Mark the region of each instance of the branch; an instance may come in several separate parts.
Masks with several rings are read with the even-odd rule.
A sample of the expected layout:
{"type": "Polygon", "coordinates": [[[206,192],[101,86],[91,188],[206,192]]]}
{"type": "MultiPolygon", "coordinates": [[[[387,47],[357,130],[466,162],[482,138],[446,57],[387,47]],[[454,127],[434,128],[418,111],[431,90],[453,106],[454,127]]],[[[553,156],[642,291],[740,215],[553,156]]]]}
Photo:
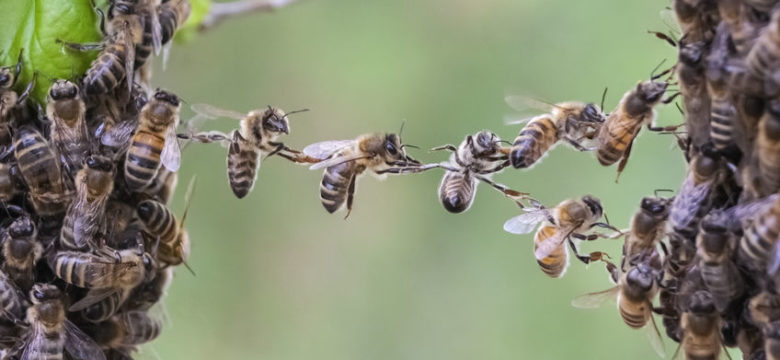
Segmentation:
{"type": "Polygon", "coordinates": [[[205,31],[215,26],[224,20],[233,17],[254,12],[271,12],[296,2],[298,0],[241,0],[227,3],[221,3],[213,2],[208,13],[199,26],[199,31],[205,31]]]}

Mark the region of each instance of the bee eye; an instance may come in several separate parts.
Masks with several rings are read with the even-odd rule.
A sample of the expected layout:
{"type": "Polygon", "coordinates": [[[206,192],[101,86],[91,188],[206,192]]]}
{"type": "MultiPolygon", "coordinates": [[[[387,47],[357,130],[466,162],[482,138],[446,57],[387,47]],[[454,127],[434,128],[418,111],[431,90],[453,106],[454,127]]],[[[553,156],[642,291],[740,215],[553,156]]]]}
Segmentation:
{"type": "Polygon", "coordinates": [[[44,293],[39,290],[35,290],[33,291],[33,295],[36,299],[40,300],[43,300],[44,298],[44,293]]]}
{"type": "Polygon", "coordinates": [[[386,141],[386,151],[391,155],[397,155],[397,150],[394,144],[393,143],[388,141],[387,143],[386,141]]]}

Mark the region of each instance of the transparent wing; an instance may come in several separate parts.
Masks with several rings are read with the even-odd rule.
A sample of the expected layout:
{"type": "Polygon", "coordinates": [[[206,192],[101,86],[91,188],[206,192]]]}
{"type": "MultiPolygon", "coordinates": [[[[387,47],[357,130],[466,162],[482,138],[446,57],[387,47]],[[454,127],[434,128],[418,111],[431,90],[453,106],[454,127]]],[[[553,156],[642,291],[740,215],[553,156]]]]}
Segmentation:
{"type": "Polygon", "coordinates": [[[531,121],[533,119],[539,116],[537,115],[533,115],[535,116],[517,117],[506,117],[505,120],[505,124],[508,125],[519,125],[524,124],[531,121]]]}
{"type": "Polygon", "coordinates": [[[113,147],[120,147],[129,146],[129,142],[136,128],[136,123],[132,121],[123,121],[113,126],[101,135],[101,143],[106,146],[113,147]]]}
{"type": "Polygon", "coordinates": [[[161,154],[161,162],[167,169],[173,172],[177,172],[181,164],[181,148],[174,127],[169,127],[166,132],[165,139],[165,145],[161,154]]]}
{"type": "Polygon", "coordinates": [[[573,307],[584,309],[594,309],[599,307],[608,301],[615,301],[619,290],[618,285],[613,287],[602,291],[585,294],[573,299],[571,303],[573,307]]]}
{"type": "Polygon", "coordinates": [[[117,293],[117,290],[112,288],[106,288],[104,289],[90,289],[84,297],[70,306],[67,310],[73,312],[80,311],[105,299],[117,293]]]}
{"type": "Polygon", "coordinates": [[[768,210],[771,205],[778,199],[779,194],[774,194],[764,198],[743,204],[741,204],[725,210],[721,218],[725,220],[729,228],[742,227],[743,222],[748,223],[768,210]]]}
{"type": "Polygon", "coordinates": [[[514,234],[526,234],[532,232],[538,224],[546,220],[548,215],[547,211],[543,209],[537,209],[511,218],[504,223],[503,229],[508,232],[514,234]]]}
{"type": "Polygon", "coordinates": [[[44,352],[45,338],[45,333],[44,333],[41,325],[35,323],[31,324],[31,333],[27,335],[27,341],[24,345],[24,351],[19,360],[38,360],[46,357],[46,353],[44,352]]]}
{"type": "Polygon", "coordinates": [[[650,324],[645,324],[644,329],[645,333],[653,349],[662,359],[666,358],[665,348],[662,339],[661,334],[656,323],[654,316],[651,313],[650,318],[650,324]]]}
{"type": "Polygon", "coordinates": [[[149,1],[149,18],[151,22],[151,29],[152,41],[155,55],[159,56],[162,46],[162,30],[158,14],[157,5],[158,1],[149,1]]]}
{"type": "Polygon", "coordinates": [[[775,243],[774,250],[772,253],[772,256],[768,264],[768,267],[767,272],[770,276],[774,276],[780,268],[780,246],[776,245],[775,243]]]}
{"type": "Polygon", "coordinates": [[[101,360],[105,360],[105,355],[98,345],[75,325],[73,323],[66,319],[64,324],[65,338],[65,350],[73,358],[78,359],[101,360]]]}
{"type": "Polygon", "coordinates": [[[335,157],[325,160],[316,163],[310,167],[311,170],[315,170],[329,167],[361,159],[369,158],[369,156],[358,154],[353,154],[351,155],[339,156],[335,157]]]}
{"type": "Polygon", "coordinates": [[[308,145],[302,150],[305,155],[318,159],[326,159],[330,157],[337,152],[341,150],[351,146],[356,143],[356,140],[336,140],[332,141],[328,141],[320,142],[308,145]]]}
{"type": "Polygon", "coordinates": [[[135,47],[132,40],[133,38],[132,31],[127,23],[125,23],[125,48],[127,52],[125,59],[125,64],[126,78],[125,80],[127,84],[129,93],[132,93],[134,81],[134,73],[135,51],[135,47]]]}
{"type": "Polygon", "coordinates": [[[697,215],[702,204],[707,198],[710,192],[710,188],[711,182],[705,182],[696,186],[690,175],[683,183],[679,192],[672,204],[670,215],[670,219],[674,219],[678,226],[686,226],[692,222],[697,215]]]}
{"type": "Polygon", "coordinates": [[[197,113],[205,116],[211,118],[225,117],[240,120],[244,118],[245,114],[240,113],[230,110],[222,109],[211,105],[205,104],[195,104],[190,108],[197,113]]]}
{"type": "Polygon", "coordinates": [[[519,95],[510,95],[505,97],[505,101],[509,106],[518,111],[527,112],[532,110],[537,111],[541,111],[548,112],[553,109],[556,105],[545,101],[540,99],[534,98],[529,96],[519,95]]]}
{"type": "Polygon", "coordinates": [[[541,242],[537,244],[534,254],[537,260],[542,260],[546,258],[554,251],[561,246],[573,229],[574,228],[558,228],[554,234],[541,242]]]}

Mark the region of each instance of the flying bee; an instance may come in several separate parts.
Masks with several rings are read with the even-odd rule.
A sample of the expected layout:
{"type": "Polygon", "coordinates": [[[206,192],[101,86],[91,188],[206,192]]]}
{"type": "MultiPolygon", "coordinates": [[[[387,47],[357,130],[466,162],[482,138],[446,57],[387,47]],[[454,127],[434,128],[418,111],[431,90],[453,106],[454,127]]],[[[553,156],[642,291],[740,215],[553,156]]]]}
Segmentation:
{"type": "MultiPolygon", "coordinates": [[[[639,210],[633,216],[631,222],[630,231],[626,237],[623,252],[623,262],[628,261],[629,265],[640,255],[650,251],[656,251],[659,244],[663,245],[662,240],[665,236],[665,226],[673,199],[655,196],[653,197],[646,197],[642,199],[639,210]]],[[[620,268],[626,270],[625,263],[620,268]]]]}
{"type": "Polygon", "coordinates": [[[424,165],[407,155],[404,148],[409,145],[402,144],[400,135],[391,133],[386,134],[376,133],[362,135],[353,140],[327,141],[309,145],[302,151],[305,155],[321,161],[311,166],[312,170],[325,168],[320,186],[320,197],[323,207],[330,213],[337,211],[346,203],[346,219],[351,211],[357,179],[368,169],[383,180],[386,174],[400,174],[421,172],[441,165],[424,165]]]}
{"type": "Polygon", "coordinates": [[[79,93],[78,85],[66,80],[56,80],[49,90],[46,111],[48,118],[52,121],[51,134],[51,141],[68,173],[71,177],[80,168],[89,146],[86,119],[86,106],[79,93]]]}
{"type": "Polygon", "coordinates": [[[769,195],[776,192],[780,187],[780,154],[780,123],[780,101],[773,99],[767,103],[766,111],[759,122],[758,129],[758,135],[756,139],[754,153],[757,159],[757,167],[756,169],[760,184],[760,195],[769,195]]]}
{"type": "Polygon", "coordinates": [[[721,317],[718,312],[712,294],[704,290],[699,290],[688,297],[687,302],[682,313],[681,319],[682,341],[680,345],[687,359],[718,359],[722,346],[721,330],[722,322],[721,317]]]}
{"type": "Polygon", "coordinates": [[[598,307],[607,301],[616,299],[617,307],[622,318],[627,325],[634,329],[644,328],[652,347],[661,357],[665,357],[665,352],[660,333],[653,316],[653,300],[659,289],[658,282],[660,275],[660,262],[657,251],[648,254],[634,267],[627,272],[617,275],[617,285],[609,289],[584,295],[574,299],[571,304],[576,308],[590,309],[598,307]],[[649,322],[653,326],[648,326],[649,322]]]}
{"type": "Polygon", "coordinates": [[[280,109],[269,106],[265,109],[254,110],[245,115],[228,110],[221,109],[205,104],[196,104],[192,108],[202,116],[209,118],[221,117],[240,120],[240,128],[225,137],[229,140],[227,160],[227,169],[228,179],[232,190],[236,197],[243,198],[252,191],[262,159],[277,155],[291,161],[300,163],[307,162],[301,155],[299,151],[291,149],[277,139],[283,134],[289,134],[290,128],[288,116],[307,109],[286,113],[280,109]]]}
{"type": "Polygon", "coordinates": [[[36,225],[30,217],[25,215],[18,218],[10,225],[4,235],[2,251],[5,261],[2,265],[2,270],[24,290],[28,290],[32,287],[34,280],[34,268],[37,261],[41,256],[43,250],[41,245],[37,240],[37,232],[36,225]]]}
{"type": "Polygon", "coordinates": [[[70,194],[64,183],[60,166],[60,162],[57,158],[54,151],[40,132],[30,124],[25,124],[18,128],[14,134],[14,153],[17,160],[20,175],[26,184],[31,196],[31,200],[39,216],[53,216],[65,212],[70,200],[70,194]]]}
{"type": "Polygon", "coordinates": [[[84,166],[78,173],[76,177],[76,195],[74,200],[70,205],[63,220],[62,229],[60,235],[60,248],[71,250],[83,250],[96,247],[95,238],[98,233],[105,228],[106,205],[114,186],[114,167],[112,159],[98,155],[93,155],[86,158],[84,166]]]}
{"type": "Polygon", "coordinates": [[[529,194],[519,192],[509,189],[505,186],[492,181],[491,176],[509,165],[507,153],[508,149],[502,148],[499,144],[501,140],[493,133],[489,131],[481,131],[473,135],[469,135],[457,148],[452,145],[445,145],[432,150],[449,150],[453,153],[447,166],[453,169],[446,171],[438,191],[440,200],[447,211],[454,213],[459,213],[468,210],[473,202],[476,194],[478,180],[486,183],[508,196],[513,197],[521,197],[529,194]]]}
{"type": "Polygon", "coordinates": [[[715,152],[710,146],[702,148],[693,158],[688,167],[688,173],[671,205],[669,220],[670,229],[689,239],[694,239],[698,230],[698,226],[702,216],[710,209],[714,189],[723,176],[725,166],[720,155],[715,152]]]}
{"type": "Polygon", "coordinates": [[[25,338],[24,349],[20,359],[24,360],[43,359],[63,359],[63,351],[67,352],[72,358],[81,359],[105,359],[105,356],[97,344],[66,318],[62,292],[56,286],[48,284],[35,284],[30,292],[30,299],[33,305],[27,309],[27,321],[30,325],[29,332],[25,338]]]}
{"type": "Polygon", "coordinates": [[[506,102],[519,111],[529,106],[533,106],[551,112],[531,118],[517,136],[511,149],[510,158],[512,166],[516,168],[530,168],[550,150],[562,140],[581,151],[587,150],[580,142],[584,140],[592,140],[605,120],[606,116],[600,107],[592,103],[585,104],[580,102],[564,102],[552,105],[548,105],[542,102],[518,96],[506,96],[506,102]]]}
{"type": "Polygon", "coordinates": [[[162,90],[157,90],[153,97],[143,108],[139,116],[139,124],[126,155],[124,174],[127,185],[130,190],[137,191],[149,185],[154,179],[162,164],[169,170],[174,172],[178,171],[181,159],[181,150],[176,135],[175,130],[179,123],[179,112],[180,104],[177,96],[162,90]]]}
{"type": "Polygon", "coordinates": [[[741,276],[735,264],[731,259],[735,246],[735,242],[727,228],[722,223],[721,213],[712,212],[702,219],[699,233],[696,240],[697,248],[698,265],[704,285],[711,295],[718,311],[724,311],[730,303],[742,294],[744,284],[741,276]]]}
{"type": "Polygon", "coordinates": [[[161,321],[155,319],[148,315],[148,313],[143,311],[132,311],[122,313],[99,325],[99,329],[96,333],[96,341],[104,348],[122,350],[132,346],[146,343],[152,341],[160,334],[162,327],[161,321]]]}
{"type": "Polygon", "coordinates": [[[621,233],[615,227],[599,221],[603,214],[603,209],[600,202],[597,198],[588,195],[578,199],[569,199],[562,202],[550,210],[538,205],[533,209],[524,209],[525,213],[507,220],[504,225],[504,231],[515,234],[523,234],[530,233],[538,224],[543,223],[536,233],[534,239],[534,255],[542,271],[549,276],[554,278],[563,277],[569,262],[565,242],[568,242],[576,257],[585,264],[598,260],[607,262],[608,254],[599,251],[593,252],[588,255],[580,255],[577,248],[572,239],[587,240],[593,240],[612,237],[599,233],[584,234],[594,227],[604,227],[621,233]]]}
{"type": "Polygon", "coordinates": [[[673,131],[677,127],[655,127],[653,124],[657,115],[655,106],[663,102],[670,102],[671,98],[666,100],[662,98],[669,84],[665,82],[654,81],[665,73],[653,76],[649,81],[640,82],[633,90],[627,92],[620,101],[616,110],[610,113],[601,127],[596,137],[597,144],[597,157],[602,166],[609,166],[620,160],[618,167],[618,177],[625,167],[629,157],[633,142],[642,126],[647,126],[650,131],[673,131]]]}

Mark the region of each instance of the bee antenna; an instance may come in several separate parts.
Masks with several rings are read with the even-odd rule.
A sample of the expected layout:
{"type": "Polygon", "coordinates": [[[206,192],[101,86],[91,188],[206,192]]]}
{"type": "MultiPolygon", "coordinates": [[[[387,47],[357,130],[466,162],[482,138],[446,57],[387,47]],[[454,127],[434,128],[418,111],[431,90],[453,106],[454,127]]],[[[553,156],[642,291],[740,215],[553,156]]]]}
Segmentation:
{"type": "Polygon", "coordinates": [[[497,140],[495,141],[494,142],[494,143],[499,144],[499,143],[503,143],[509,145],[513,145],[513,143],[509,141],[505,140],[497,140]]]}
{"type": "Polygon", "coordinates": [[[196,273],[194,271],[186,261],[182,261],[182,263],[188,270],[193,276],[196,276],[196,273]]]}
{"type": "Polygon", "coordinates": [[[398,137],[399,135],[399,141],[402,138],[402,134],[404,129],[405,123],[405,121],[402,121],[402,123],[400,127],[399,133],[398,137]]]}
{"type": "Polygon", "coordinates": [[[603,214],[607,225],[611,225],[606,212],[603,213],[603,214]]]}
{"type": "Polygon", "coordinates": [[[420,147],[415,145],[407,144],[402,144],[401,147],[403,149],[407,147],[416,149],[420,149],[420,147]]]}
{"type": "Polygon", "coordinates": [[[283,118],[287,118],[289,115],[297,113],[306,112],[310,111],[310,109],[305,108],[303,109],[296,110],[286,113],[283,117],[283,118]]]}
{"type": "Polygon", "coordinates": [[[669,192],[673,193],[675,191],[671,189],[655,189],[654,191],[654,195],[655,197],[659,197],[658,194],[660,192],[669,192]]]}
{"type": "Polygon", "coordinates": [[[604,111],[604,105],[606,96],[608,89],[609,88],[605,86],[605,88],[602,95],[600,106],[601,110],[604,111]]]}

